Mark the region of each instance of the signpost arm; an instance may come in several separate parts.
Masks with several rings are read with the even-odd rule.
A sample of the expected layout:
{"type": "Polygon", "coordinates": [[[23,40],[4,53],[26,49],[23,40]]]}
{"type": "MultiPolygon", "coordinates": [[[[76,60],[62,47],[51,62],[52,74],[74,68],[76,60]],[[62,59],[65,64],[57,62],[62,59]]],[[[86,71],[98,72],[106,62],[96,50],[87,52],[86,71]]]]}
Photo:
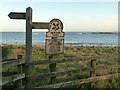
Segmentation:
{"type": "Polygon", "coordinates": [[[8,15],[10,19],[20,19],[18,20],[22,19],[26,19],[26,13],[20,12],[10,12],[8,15]]]}
{"type": "Polygon", "coordinates": [[[49,23],[47,22],[32,22],[32,29],[48,29],[49,27],[49,23]]]}
{"type": "Polygon", "coordinates": [[[26,68],[25,72],[26,76],[25,83],[25,88],[28,89],[32,88],[31,86],[31,84],[32,86],[31,81],[29,77],[31,74],[31,68],[30,63],[32,59],[32,8],[28,7],[26,10],[26,68]]]}

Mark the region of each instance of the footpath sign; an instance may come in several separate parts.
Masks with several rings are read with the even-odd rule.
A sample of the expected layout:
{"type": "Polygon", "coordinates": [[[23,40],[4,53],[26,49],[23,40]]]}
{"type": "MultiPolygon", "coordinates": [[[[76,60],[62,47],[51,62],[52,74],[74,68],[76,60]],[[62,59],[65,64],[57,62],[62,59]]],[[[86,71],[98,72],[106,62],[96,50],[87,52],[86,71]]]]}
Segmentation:
{"type": "Polygon", "coordinates": [[[14,12],[10,12],[8,16],[11,18],[9,19],[26,19],[26,13],[14,12]]]}
{"type": "MultiPolygon", "coordinates": [[[[32,68],[30,62],[32,62],[32,29],[48,29],[48,32],[46,34],[46,38],[45,53],[48,54],[49,54],[49,59],[53,59],[53,55],[58,54],[62,54],[64,50],[63,51],[64,43],[64,33],[62,32],[63,28],[63,23],[58,19],[54,19],[49,22],[32,22],[32,9],[33,8],[30,7],[26,8],[26,12],[10,12],[8,15],[10,19],[13,19],[26,20],[26,55],[25,68],[26,68],[24,72],[25,72],[26,78],[25,78],[24,82],[25,86],[25,90],[27,89],[27,90],[31,88],[32,88],[32,82],[31,78],[27,77],[31,75],[31,72],[32,68]]],[[[50,64],[50,72],[52,72],[56,70],[56,64],[50,64]]],[[[51,77],[51,83],[53,83],[55,78],[56,77],[51,77]]]]}
{"type": "Polygon", "coordinates": [[[26,59],[28,62],[31,61],[32,47],[32,29],[48,29],[48,32],[46,32],[46,37],[45,50],[45,54],[53,55],[54,54],[62,54],[64,51],[64,32],[62,32],[63,28],[63,24],[61,20],[57,19],[53,19],[49,22],[32,22],[32,9],[33,8],[30,7],[26,8],[26,12],[10,12],[8,15],[10,19],[21,19],[19,20],[23,19],[26,20],[26,59]]]}
{"type": "Polygon", "coordinates": [[[45,51],[46,49],[46,54],[52,54],[50,55],[55,54],[62,54],[64,51],[63,47],[64,49],[64,32],[62,32],[63,28],[63,22],[62,24],[61,20],[57,19],[54,19],[50,21],[49,25],[49,29],[48,30],[50,31],[46,32],[46,45],[45,43],[46,47],[45,51]]]}

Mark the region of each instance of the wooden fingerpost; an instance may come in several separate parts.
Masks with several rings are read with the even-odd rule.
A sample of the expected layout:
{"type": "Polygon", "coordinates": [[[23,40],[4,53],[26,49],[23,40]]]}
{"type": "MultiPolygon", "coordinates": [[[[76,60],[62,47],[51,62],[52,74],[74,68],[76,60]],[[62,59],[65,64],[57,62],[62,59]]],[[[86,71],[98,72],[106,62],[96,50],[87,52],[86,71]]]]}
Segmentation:
{"type": "MultiPolygon", "coordinates": [[[[17,68],[17,72],[18,74],[22,73],[22,65],[18,65],[17,68]]],[[[22,79],[20,80],[18,80],[17,83],[17,87],[22,87],[22,79]]],[[[22,55],[17,55],[17,59],[19,62],[22,58],[22,55]]]]}
{"type": "Polygon", "coordinates": [[[26,57],[25,70],[26,68],[25,73],[26,77],[25,81],[24,85],[25,83],[25,89],[31,89],[32,87],[32,83],[29,77],[31,74],[31,68],[32,70],[30,63],[32,59],[32,8],[30,7],[29,6],[26,10],[26,57]]]}
{"type": "MultiPolygon", "coordinates": [[[[95,77],[96,75],[95,69],[96,63],[96,58],[92,58],[91,61],[91,66],[90,77],[95,77]]],[[[91,84],[91,89],[95,88],[95,79],[93,79],[93,82],[91,84]]]]}
{"type": "MultiPolygon", "coordinates": [[[[51,72],[55,72],[56,70],[56,63],[52,64],[49,64],[50,73],[51,72]]],[[[50,84],[55,84],[56,82],[56,76],[52,77],[50,79],[50,84]]],[[[50,60],[54,59],[55,55],[50,55],[49,57],[49,61],[50,60]]]]}

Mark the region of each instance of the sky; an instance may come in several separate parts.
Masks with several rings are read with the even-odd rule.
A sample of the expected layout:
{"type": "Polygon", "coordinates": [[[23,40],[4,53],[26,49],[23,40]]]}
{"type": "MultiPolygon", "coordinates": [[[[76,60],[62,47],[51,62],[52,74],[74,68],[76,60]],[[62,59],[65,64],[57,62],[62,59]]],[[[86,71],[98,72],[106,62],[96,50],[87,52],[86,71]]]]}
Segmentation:
{"type": "MultiPolygon", "coordinates": [[[[1,2],[0,5],[0,12],[2,12],[0,15],[0,32],[25,32],[26,21],[25,20],[11,19],[7,15],[11,12],[26,12],[26,8],[30,6],[33,10],[33,17],[32,21],[35,22],[48,22],[53,19],[56,18],[60,19],[63,23],[64,27],[63,31],[68,32],[114,32],[118,31],[118,4],[117,0],[113,2],[112,1],[114,0],[106,0],[106,2],[98,2],[94,0],[93,0],[90,2],[89,2],[86,0],[85,1],[87,2],[69,2],[71,1],[65,2],[56,2],[53,0],[51,1],[53,2],[48,2],[45,0],[47,2],[34,2],[36,1],[26,2],[29,1],[31,0],[27,0],[24,2],[25,0],[24,1],[18,2],[9,2],[1,2]],[[92,2],[93,1],[95,2],[92,2]]],[[[42,30],[38,29],[33,29],[33,32],[40,31],[48,31],[43,29],[42,30]]]]}

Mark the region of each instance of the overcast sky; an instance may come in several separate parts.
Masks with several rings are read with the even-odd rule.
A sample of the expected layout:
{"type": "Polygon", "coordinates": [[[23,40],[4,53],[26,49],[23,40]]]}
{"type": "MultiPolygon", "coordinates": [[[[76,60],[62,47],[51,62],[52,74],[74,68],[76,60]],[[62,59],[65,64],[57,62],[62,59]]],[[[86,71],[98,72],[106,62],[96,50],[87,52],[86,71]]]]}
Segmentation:
{"type": "MultiPolygon", "coordinates": [[[[0,31],[3,32],[21,32],[25,31],[25,20],[21,20],[9,19],[8,14],[11,12],[25,12],[27,7],[29,7],[30,6],[33,10],[33,22],[48,22],[54,18],[58,18],[58,19],[62,20],[62,21],[64,25],[64,31],[76,31],[83,32],[81,31],[104,32],[102,31],[107,32],[118,31],[118,4],[117,0],[105,0],[101,2],[92,2],[96,0],[92,0],[88,2],[87,1],[89,0],[85,0],[86,2],[47,2],[48,0],[44,0],[45,2],[36,2],[33,0],[30,2],[22,2],[25,1],[31,1],[29,0],[21,0],[21,2],[1,2],[0,5],[0,13],[1,11],[0,18],[0,31]]],[[[35,31],[47,31],[45,30],[32,30],[35,31]]],[[[55,0],[51,0],[49,1],[53,1],[55,0]]],[[[82,1],[84,0],[80,0],[82,1]]]]}

